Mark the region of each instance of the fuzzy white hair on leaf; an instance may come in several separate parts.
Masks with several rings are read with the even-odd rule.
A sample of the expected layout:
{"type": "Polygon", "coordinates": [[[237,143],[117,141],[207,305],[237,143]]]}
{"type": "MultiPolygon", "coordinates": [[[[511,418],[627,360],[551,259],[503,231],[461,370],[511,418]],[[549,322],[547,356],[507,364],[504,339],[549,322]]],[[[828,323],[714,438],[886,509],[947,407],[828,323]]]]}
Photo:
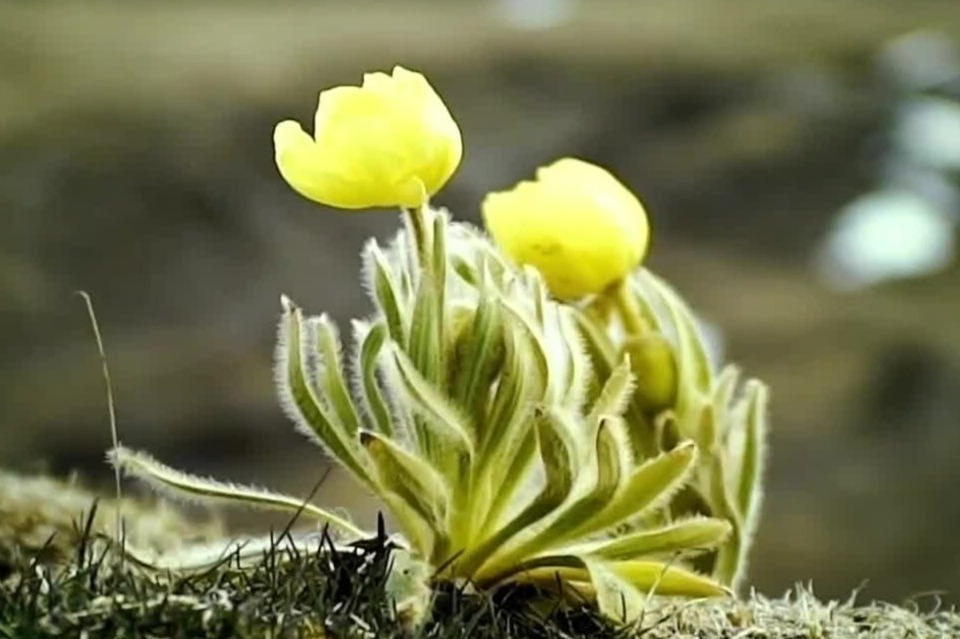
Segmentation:
{"type": "Polygon", "coordinates": [[[262,488],[227,482],[193,475],[173,468],[140,451],[135,451],[121,446],[110,450],[107,459],[126,475],[141,481],[160,493],[182,501],[204,504],[220,503],[259,509],[299,512],[308,517],[329,524],[342,531],[357,537],[363,536],[364,532],[348,521],[324,509],[294,497],[272,492],[262,488]]]}

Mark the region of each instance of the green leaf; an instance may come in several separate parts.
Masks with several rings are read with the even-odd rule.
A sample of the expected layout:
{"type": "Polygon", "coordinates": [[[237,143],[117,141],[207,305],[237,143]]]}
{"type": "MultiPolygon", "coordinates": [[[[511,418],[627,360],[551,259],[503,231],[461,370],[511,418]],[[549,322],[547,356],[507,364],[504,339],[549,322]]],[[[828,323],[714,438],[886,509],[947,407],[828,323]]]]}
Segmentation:
{"type": "Polygon", "coordinates": [[[553,306],[554,312],[550,315],[558,327],[567,352],[567,374],[562,387],[559,391],[559,396],[553,395],[554,399],[559,399],[566,408],[579,412],[584,406],[591,381],[594,377],[590,362],[590,356],[587,352],[583,337],[577,328],[572,309],[566,306],[553,306]]]}
{"type": "Polygon", "coordinates": [[[490,391],[503,364],[504,357],[503,328],[499,302],[492,290],[486,289],[480,291],[476,309],[469,327],[458,338],[456,349],[456,358],[461,367],[454,383],[453,394],[459,404],[469,411],[472,415],[481,415],[489,400],[490,391]]]}
{"type": "Polygon", "coordinates": [[[731,593],[720,584],[711,579],[680,567],[661,562],[647,561],[621,561],[604,564],[618,577],[640,591],[662,596],[701,597],[714,597],[727,596],[731,593]]]}
{"type": "Polygon", "coordinates": [[[481,536],[485,537],[500,521],[506,509],[512,504],[515,497],[527,482],[536,456],[537,446],[536,436],[533,431],[525,431],[521,440],[507,448],[502,449],[500,457],[488,457],[489,462],[483,468],[482,480],[488,487],[488,493],[497,495],[490,500],[491,504],[486,515],[486,522],[481,531],[481,536]],[[498,470],[505,467],[507,471],[498,470]]]}
{"type": "MultiPolygon", "coordinates": [[[[593,368],[595,380],[607,380],[619,362],[618,350],[610,339],[605,327],[587,313],[580,310],[574,310],[574,317],[584,341],[593,368]]],[[[625,418],[632,456],[638,459],[644,459],[658,453],[653,426],[644,414],[639,402],[634,397],[626,407],[625,418]]],[[[600,393],[599,387],[596,392],[600,393]]]]}
{"type": "Polygon", "coordinates": [[[378,485],[400,497],[435,533],[435,537],[440,537],[445,528],[450,500],[451,488],[446,481],[428,462],[402,448],[387,438],[372,432],[360,431],[360,441],[371,462],[378,485]]]}
{"type": "Polygon", "coordinates": [[[605,560],[632,560],[658,553],[674,553],[709,550],[722,543],[731,531],[731,523],[721,519],[699,517],[677,522],[658,529],[641,531],[624,535],[608,540],[592,542],[564,549],[565,553],[594,557],[605,560]]]}
{"type": "Polygon", "coordinates": [[[584,558],[583,562],[589,574],[590,581],[595,591],[597,605],[601,613],[609,619],[625,624],[633,623],[642,617],[645,604],[645,598],[642,592],[637,589],[636,585],[625,579],[606,562],[594,559],[584,558]]]}
{"type": "Polygon", "coordinates": [[[620,486],[623,478],[623,466],[621,454],[621,445],[613,433],[613,418],[606,417],[600,420],[595,443],[596,472],[594,485],[590,492],[574,502],[538,537],[538,544],[545,547],[572,537],[581,526],[590,521],[607,507],[620,486]]]}
{"type": "Polygon", "coordinates": [[[108,452],[108,458],[114,466],[129,476],[142,480],[159,492],[183,500],[206,504],[223,503],[267,510],[277,510],[289,513],[301,512],[306,516],[332,525],[358,538],[363,537],[365,533],[347,520],[317,506],[296,498],[271,492],[264,489],[199,477],[172,468],[156,460],[146,453],[135,451],[120,446],[108,452]]]}
{"type": "MultiPolygon", "coordinates": [[[[366,404],[373,419],[376,431],[387,436],[395,434],[389,406],[382,395],[377,374],[379,369],[378,360],[387,338],[387,327],[382,321],[378,321],[366,331],[360,342],[359,363],[362,390],[366,404]]],[[[360,333],[355,324],[355,333],[360,333]]]]}
{"type": "MultiPolygon", "coordinates": [[[[519,513],[505,525],[497,527],[492,535],[473,548],[467,550],[459,565],[464,574],[471,575],[500,548],[517,534],[539,521],[562,504],[571,492],[578,468],[578,452],[576,440],[567,417],[551,407],[537,409],[534,418],[537,446],[544,472],[544,485],[539,494],[519,513]]],[[[492,504],[490,515],[496,518],[506,507],[512,496],[511,491],[507,490],[495,495],[500,499],[492,504]]]]}
{"type": "Polygon", "coordinates": [[[581,536],[602,531],[634,518],[641,514],[647,509],[664,503],[683,485],[693,466],[696,455],[696,446],[688,441],[674,449],[642,464],[625,480],[615,496],[608,500],[603,511],[592,517],[584,520],[576,530],[576,534],[581,536]]]}
{"type": "Polygon", "coordinates": [[[569,503],[542,529],[521,542],[515,547],[505,548],[498,559],[493,564],[492,572],[514,567],[525,558],[543,553],[558,544],[578,536],[580,529],[584,527],[603,511],[619,487],[622,474],[620,445],[612,431],[612,423],[610,419],[603,419],[600,424],[595,441],[596,465],[593,469],[595,482],[587,493],[569,503]]]}
{"type": "Polygon", "coordinates": [[[391,271],[386,259],[381,250],[372,240],[365,249],[364,256],[365,268],[372,273],[370,277],[374,299],[385,320],[389,335],[396,342],[402,344],[407,343],[405,324],[399,301],[400,297],[397,288],[397,284],[391,276],[391,271]]]}
{"type": "MultiPolygon", "coordinates": [[[[725,420],[733,402],[737,389],[740,376],[740,369],[735,365],[729,364],[724,367],[715,380],[712,401],[715,407],[720,411],[718,414],[723,416],[720,420],[725,420]]],[[[727,433],[721,433],[724,437],[727,433]]]]}
{"type": "Polygon", "coordinates": [[[720,429],[715,408],[712,403],[700,401],[698,406],[690,410],[688,420],[693,423],[690,435],[707,454],[714,454],[717,449],[720,429]]]}
{"type": "Polygon", "coordinates": [[[391,350],[399,380],[406,402],[423,420],[426,430],[418,435],[428,441],[420,441],[421,447],[430,447],[437,441],[453,448],[473,454],[474,447],[473,436],[475,429],[469,418],[463,415],[461,411],[423,377],[406,354],[394,345],[391,350]]]}
{"type": "Polygon", "coordinates": [[[492,400],[484,418],[479,422],[483,427],[477,434],[479,442],[479,469],[510,467],[512,460],[521,449],[517,445],[527,434],[525,430],[529,415],[528,407],[539,401],[542,394],[542,378],[533,362],[533,345],[513,322],[506,325],[503,332],[505,355],[492,400]]]}
{"type": "Polygon", "coordinates": [[[325,314],[308,320],[308,325],[313,334],[319,355],[318,359],[323,383],[322,389],[329,399],[340,424],[350,440],[355,437],[359,429],[359,416],[344,379],[341,352],[342,348],[337,328],[325,314]]]}
{"type": "Polygon", "coordinates": [[[608,379],[618,362],[617,349],[612,342],[604,327],[598,324],[592,317],[580,310],[574,310],[574,317],[582,336],[596,376],[600,379],[608,379]]]}
{"type": "Polygon", "coordinates": [[[523,563],[512,578],[517,582],[533,583],[545,588],[555,590],[559,579],[561,585],[569,585],[582,593],[592,594],[604,615],[611,619],[621,621],[635,621],[646,604],[646,598],[652,595],[691,597],[697,598],[727,596],[733,593],[714,580],[678,566],[656,561],[608,561],[570,555],[556,555],[537,558],[523,563]]]}
{"type": "Polygon", "coordinates": [[[506,311],[505,319],[515,330],[517,335],[529,344],[530,348],[529,356],[533,358],[536,366],[537,375],[535,379],[540,387],[539,394],[543,393],[549,386],[550,374],[550,366],[546,348],[540,335],[540,331],[532,326],[523,313],[507,300],[502,300],[502,308],[506,311]]]}
{"type": "Polygon", "coordinates": [[[440,383],[443,372],[443,355],[444,345],[442,340],[440,303],[436,281],[427,273],[422,273],[418,285],[414,305],[407,351],[412,362],[423,377],[430,383],[435,385],[440,383]]]}
{"type": "Polygon", "coordinates": [[[450,258],[454,272],[470,286],[478,287],[480,281],[479,270],[471,263],[460,256],[453,256],[450,258]]]}
{"type": "Polygon", "coordinates": [[[562,413],[551,407],[542,407],[535,415],[535,423],[539,453],[543,465],[545,481],[542,493],[544,498],[558,505],[570,494],[575,480],[580,471],[578,456],[579,449],[578,440],[573,430],[577,425],[571,423],[562,413]]]}
{"type": "Polygon", "coordinates": [[[677,447],[683,440],[677,423],[676,414],[672,411],[668,410],[661,413],[654,419],[654,427],[658,448],[663,451],[670,451],[677,447]]]}
{"type": "Polygon", "coordinates": [[[304,330],[302,312],[287,298],[283,296],[284,315],[278,344],[277,375],[280,398],[286,411],[295,422],[297,428],[323,445],[337,460],[348,468],[363,481],[368,482],[369,477],[359,460],[354,442],[338,423],[337,419],[329,413],[328,409],[316,395],[305,370],[304,341],[304,330]]]}
{"type": "Polygon", "coordinates": [[[728,473],[725,467],[726,459],[721,455],[709,455],[702,462],[706,485],[706,498],[712,514],[726,518],[732,525],[731,535],[727,542],[719,549],[713,572],[714,577],[719,581],[726,584],[734,584],[741,572],[743,557],[741,543],[743,539],[743,518],[730,494],[730,489],[727,482],[728,473]]]}
{"type": "Polygon", "coordinates": [[[742,467],[739,474],[740,479],[737,492],[738,508],[746,522],[755,519],[761,496],[761,485],[765,448],[765,434],[768,399],[768,392],[766,386],[755,380],[751,380],[747,383],[745,394],[747,399],[746,422],[746,433],[742,458],[742,467]]]}
{"type": "Polygon", "coordinates": [[[620,415],[629,401],[633,391],[633,376],[631,372],[630,362],[627,357],[613,370],[605,382],[599,395],[593,404],[585,420],[588,425],[596,424],[603,415],[620,415]]]}

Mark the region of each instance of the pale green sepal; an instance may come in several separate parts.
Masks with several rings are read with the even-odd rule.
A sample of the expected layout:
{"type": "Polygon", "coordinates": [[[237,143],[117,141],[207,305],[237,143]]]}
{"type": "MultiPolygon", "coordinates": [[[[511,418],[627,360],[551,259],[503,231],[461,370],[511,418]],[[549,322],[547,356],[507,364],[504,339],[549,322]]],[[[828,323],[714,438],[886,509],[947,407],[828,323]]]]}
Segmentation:
{"type": "MultiPolygon", "coordinates": [[[[709,393],[712,376],[712,369],[704,346],[705,342],[695,321],[686,306],[669,285],[645,269],[641,269],[636,276],[644,292],[649,292],[658,297],[670,318],[677,341],[677,368],[680,375],[677,398],[678,411],[682,413],[699,396],[709,393]]],[[[639,295],[642,304],[648,304],[643,295],[639,295]]]]}

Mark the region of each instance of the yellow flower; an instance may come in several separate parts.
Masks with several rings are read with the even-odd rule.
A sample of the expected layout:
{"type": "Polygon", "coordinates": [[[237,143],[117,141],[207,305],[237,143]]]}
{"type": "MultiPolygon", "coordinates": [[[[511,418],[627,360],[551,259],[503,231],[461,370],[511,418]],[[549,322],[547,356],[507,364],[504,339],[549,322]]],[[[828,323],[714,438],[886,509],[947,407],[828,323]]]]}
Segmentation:
{"type": "Polygon", "coordinates": [[[362,86],[340,86],[321,92],[316,113],[314,135],[307,134],[299,123],[290,120],[279,123],[274,132],[275,159],[282,176],[300,194],[318,202],[343,209],[356,209],[386,206],[419,207],[445,184],[459,164],[462,154],[462,142],[459,129],[442,100],[422,75],[397,66],[390,75],[381,72],[365,74],[362,86]]]}
{"type": "Polygon", "coordinates": [[[533,266],[541,272],[553,294],[559,298],[571,300],[602,291],[622,279],[639,264],[645,255],[649,238],[649,226],[645,210],[636,197],[606,170],[581,160],[566,157],[538,170],[534,181],[525,181],[508,191],[489,194],[483,202],[483,214],[487,228],[506,254],[519,264],[533,266]]]}

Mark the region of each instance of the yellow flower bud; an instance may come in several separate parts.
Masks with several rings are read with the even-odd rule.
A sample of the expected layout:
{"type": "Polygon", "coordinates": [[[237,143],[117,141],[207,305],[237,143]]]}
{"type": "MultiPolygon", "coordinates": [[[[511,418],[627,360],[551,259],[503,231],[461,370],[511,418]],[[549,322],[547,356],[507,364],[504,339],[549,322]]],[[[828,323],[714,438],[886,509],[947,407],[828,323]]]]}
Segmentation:
{"type": "Polygon", "coordinates": [[[419,207],[446,183],[458,166],[462,155],[462,142],[459,128],[441,99],[422,75],[397,66],[390,75],[381,72],[365,74],[362,86],[341,86],[326,90],[320,94],[313,137],[305,132],[299,123],[289,120],[279,123],[274,132],[275,160],[282,176],[300,194],[312,200],[338,208],[355,209],[392,206],[419,207]]]}
{"type": "Polygon", "coordinates": [[[558,298],[570,300],[599,292],[622,279],[640,263],[646,252],[649,238],[649,226],[645,210],[636,197],[605,169],[578,159],[566,158],[537,170],[535,181],[523,181],[511,190],[489,194],[483,202],[483,215],[487,228],[501,248],[518,264],[531,265],[540,271],[553,294],[558,298]]]}
{"type": "Polygon", "coordinates": [[[627,339],[623,346],[623,352],[630,356],[631,369],[636,379],[636,394],[641,404],[647,412],[654,414],[672,406],[676,402],[678,378],[677,362],[673,347],[667,338],[658,333],[648,333],[641,336],[634,336],[627,339]]]}

